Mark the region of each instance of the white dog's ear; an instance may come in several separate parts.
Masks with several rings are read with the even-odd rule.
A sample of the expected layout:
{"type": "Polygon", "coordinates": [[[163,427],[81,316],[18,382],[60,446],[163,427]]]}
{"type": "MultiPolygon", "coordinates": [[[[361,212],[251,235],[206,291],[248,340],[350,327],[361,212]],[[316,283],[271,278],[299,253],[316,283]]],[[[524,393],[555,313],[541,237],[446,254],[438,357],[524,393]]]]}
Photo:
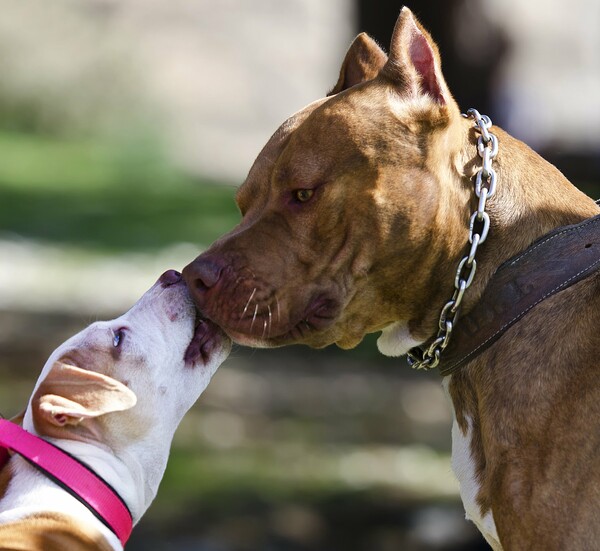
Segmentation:
{"type": "Polygon", "coordinates": [[[408,8],[403,7],[396,23],[393,33],[388,61],[383,69],[382,74],[394,82],[401,94],[416,97],[428,96],[439,105],[445,105],[453,101],[442,74],[440,57],[437,46],[429,34],[416,19],[408,8]]]}
{"type": "Polygon", "coordinates": [[[352,43],[347,52],[340,71],[338,81],[332,90],[328,94],[328,96],[336,94],[351,87],[374,78],[377,76],[387,61],[387,56],[374,40],[365,33],[360,33],[352,43]]]}
{"type": "Polygon", "coordinates": [[[112,378],[97,372],[85,370],[78,367],[57,361],[53,365],[47,376],[40,385],[32,400],[32,412],[36,427],[43,425],[47,426],[62,427],[69,425],[77,425],[85,419],[94,418],[108,413],[127,410],[133,407],[137,401],[136,394],[120,382],[112,378]]]}

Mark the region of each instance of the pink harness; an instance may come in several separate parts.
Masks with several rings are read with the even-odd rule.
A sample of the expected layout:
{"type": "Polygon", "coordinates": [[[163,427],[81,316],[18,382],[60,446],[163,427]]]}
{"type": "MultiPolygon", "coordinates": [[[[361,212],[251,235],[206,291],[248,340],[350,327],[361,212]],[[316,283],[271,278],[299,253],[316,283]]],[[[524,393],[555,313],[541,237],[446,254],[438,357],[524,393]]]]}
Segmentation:
{"type": "Polygon", "coordinates": [[[8,420],[0,419],[0,471],[9,459],[9,450],[16,452],[83,504],[118,537],[124,547],[132,531],[132,519],[130,511],[115,490],[86,466],[67,453],[50,443],[28,432],[8,420]]]}

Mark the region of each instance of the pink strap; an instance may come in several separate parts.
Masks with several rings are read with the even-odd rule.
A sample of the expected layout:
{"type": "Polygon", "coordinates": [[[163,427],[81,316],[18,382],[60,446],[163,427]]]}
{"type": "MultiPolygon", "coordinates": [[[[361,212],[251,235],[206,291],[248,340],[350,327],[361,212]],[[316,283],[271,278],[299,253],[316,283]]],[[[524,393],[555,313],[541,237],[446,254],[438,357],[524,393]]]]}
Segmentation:
{"type": "Polygon", "coordinates": [[[63,451],[46,441],[26,431],[8,420],[0,419],[0,470],[8,459],[8,449],[16,452],[48,474],[60,484],[66,487],[99,516],[116,535],[124,546],[132,532],[132,520],[130,512],[120,497],[110,486],[91,470],[63,451]]]}

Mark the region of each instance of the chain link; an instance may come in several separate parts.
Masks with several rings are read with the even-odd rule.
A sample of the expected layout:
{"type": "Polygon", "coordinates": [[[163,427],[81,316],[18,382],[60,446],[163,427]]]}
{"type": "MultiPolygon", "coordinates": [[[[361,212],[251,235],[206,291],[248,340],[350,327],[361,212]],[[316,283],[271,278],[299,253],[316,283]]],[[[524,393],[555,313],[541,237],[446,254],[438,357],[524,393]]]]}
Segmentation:
{"type": "Polygon", "coordinates": [[[477,142],[477,150],[482,162],[482,166],[478,171],[475,177],[475,194],[478,200],[477,208],[471,215],[469,223],[469,237],[470,249],[468,255],[464,256],[457,267],[454,284],[455,289],[451,298],[442,309],[439,321],[439,328],[435,340],[426,348],[416,347],[409,350],[407,356],[409,364],[415,369],[431,369],[437,367],[443,350],[448,346],[452,331],[459,315],[461,305],[465,291],[472,284],[477,267],[476,256],[478,247],[486,241],[490,226],[490,218],[485,209],[487,200],[494,195],[496,188],[496,172],[492,167],[492,163],[498,152],[498,138],[488,130],[492,127],[492,120],[487,115],[482,115],[475,109],[469,109],[467,114],[462,116],[472,118],[480,132],[477,142]]]}

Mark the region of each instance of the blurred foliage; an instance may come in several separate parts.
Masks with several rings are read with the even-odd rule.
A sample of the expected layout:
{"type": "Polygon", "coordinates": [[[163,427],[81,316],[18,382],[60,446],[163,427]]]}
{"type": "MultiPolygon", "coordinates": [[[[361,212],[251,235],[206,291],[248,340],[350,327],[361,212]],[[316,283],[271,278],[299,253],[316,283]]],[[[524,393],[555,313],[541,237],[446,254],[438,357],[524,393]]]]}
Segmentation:
{"type": "Polygon", "coordinates": [[[235,188],[212,181],[194,179],[174,170],[164,159],[157,144],[148,139],[138,140],[132,139],[112,142],[59,140],[26,134],[2,132],[0,138],[0,233],[13,234],[40,241],[50,241],[104,251],[153,250],[185,239],[197,243],[208,244],[239,222],[239,214],[233,200],[235,188]]]}

